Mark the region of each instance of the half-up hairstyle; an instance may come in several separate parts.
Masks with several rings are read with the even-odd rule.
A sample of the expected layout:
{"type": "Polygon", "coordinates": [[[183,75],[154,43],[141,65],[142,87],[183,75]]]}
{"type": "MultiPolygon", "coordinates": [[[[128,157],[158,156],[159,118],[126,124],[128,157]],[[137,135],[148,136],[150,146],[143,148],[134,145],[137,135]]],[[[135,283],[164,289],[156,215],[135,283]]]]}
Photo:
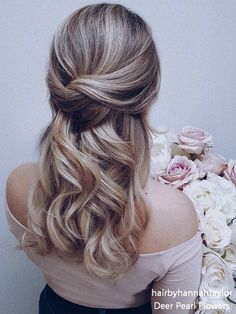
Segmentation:
{"type": "Polygon", "coordinates": [[[97,277],[114,279],[127,272],[139,257],[139,242],[148,222],[148,214],[144,199],[143,189],[149,176],[151,139],[151,133],[155,131],[147,123],[147,114],[150,107],[157,98],[160,86],[160,64],[158,54],[148,25],[136,14],[121,5],[104,3],[82,7],[70,15],[58,29],[52,40],[46,81],[49,92],[49,101],[52,112],[52,120],[42,135],[40,143],[39,177],[28,200],[28,226],[31,237],[24,237],[22,247],[28,248],[41,255],[47,255],[53,247],[61,257],[80,263],[84,262],[88,272],[97,277]]]}

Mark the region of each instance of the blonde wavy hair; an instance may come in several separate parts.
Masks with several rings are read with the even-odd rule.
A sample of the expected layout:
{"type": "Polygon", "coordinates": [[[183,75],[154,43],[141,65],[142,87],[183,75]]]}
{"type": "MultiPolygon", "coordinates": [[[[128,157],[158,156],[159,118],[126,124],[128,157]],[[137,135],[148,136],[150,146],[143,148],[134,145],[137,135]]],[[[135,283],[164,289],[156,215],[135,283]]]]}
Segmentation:
{"type": "Polygon", "coordinates": [[[52,41],[46,79],[49,92],[49,101],[52,112],[52,119],[42,136],[40,142],[39,175],[28,201],[28,224],[30,238],[26,236],[21,246],[41,255],[47,255],[53,247],[61,257],[80,263],[84,262],[88,272],[95,277],[115,279],[127,272],[139,257],[138,245],[149,219],[144,197],[143,190],[149,175],[150,162],[151,134],[156,132],[147,122],[147,114],[151,105],[157,98],[160,86],[160,62],[150,29],[143,19],[122,5],[102,3],[83,7],[70,15],[57,30],[52,41]]]}

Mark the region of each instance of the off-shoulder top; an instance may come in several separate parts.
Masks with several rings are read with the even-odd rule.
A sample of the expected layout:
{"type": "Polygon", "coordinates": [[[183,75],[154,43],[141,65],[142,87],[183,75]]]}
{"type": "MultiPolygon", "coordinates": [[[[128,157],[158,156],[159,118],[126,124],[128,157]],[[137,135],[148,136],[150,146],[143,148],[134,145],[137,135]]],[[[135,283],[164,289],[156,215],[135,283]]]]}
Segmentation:
{"type": "MultiPolygon", "coordinates": [[[[202,249],[201,232],[198,230],[194,236],[188,240],[174,247],[154,253],[140,254],[136,262],[125,275],[124,277],[115,282],[108,279],[102,279],[96,278],[87,273],[84,265],[68,261],[59,256],[53,251],[44,257],[30,252],[26,248],[24,251],[28,257],[37,267],[42,273],[46,282],[57,294],[65,299],[77,304],[91,307],[122,308],[134,307],[139,306],[148,302],[155,297],[155,301],[166,304],[177,302],[192,303],[196,298],[192,296],[183,296],[179,295],[175,297],[166,295],[167,291],[186,290],[184,291],[197,290],[199,286],[201,273],[202,249]]],[[[6,202],[6,216],[10,232],[11,232],[20,244],[23,235],[27,228],[23,225],[14,217],[6,202]]],[[[183,309],[179,311],[174,305],[171,312],[176,313],[184,313],[183,309]]],[[[162,310],[161,313],[170,313],[170,310],[162,310]]]]}

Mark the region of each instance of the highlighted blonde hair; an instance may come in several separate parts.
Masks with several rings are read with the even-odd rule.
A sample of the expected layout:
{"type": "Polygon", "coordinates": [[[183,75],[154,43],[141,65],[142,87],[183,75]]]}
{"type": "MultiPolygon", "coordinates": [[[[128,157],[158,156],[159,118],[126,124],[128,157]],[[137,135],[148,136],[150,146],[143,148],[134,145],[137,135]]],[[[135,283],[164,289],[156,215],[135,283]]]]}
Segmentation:
{"type": "Polygon", "coordinates": [[[70,15],[58,29],[52,40],[47,77],[50,106],[52,110],[52,120],[42,135],[40,143],[39,177],[30,196],[28,204],[28,225],[31,237],[22,245],[41,255],[47,255],[53,247],[62,257],[78,262],[84,262],[89,273],[97,277],[114,279],[127,272],[139,256],[138,244],[148,222],[148,214],[143,195],[143,189],[149,175],[150,161],[151,133],[156,131],[147,123],[147,114],[151,105],[157,98],[160,86],[160,64],[158,54],[149,27],[140,17],[121,5],[103,3],[83,7],[70,15]]]}

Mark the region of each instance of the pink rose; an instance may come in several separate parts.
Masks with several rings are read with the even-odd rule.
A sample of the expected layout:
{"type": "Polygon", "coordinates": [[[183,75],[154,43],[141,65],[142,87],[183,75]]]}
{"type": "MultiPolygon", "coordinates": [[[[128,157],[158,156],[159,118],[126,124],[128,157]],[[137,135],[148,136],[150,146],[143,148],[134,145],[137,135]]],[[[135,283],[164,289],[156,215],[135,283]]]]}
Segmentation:
{"type": "Polygon", "coordinates": [[[212,137],[209,133],[201,129],[188,126],[184,126],[186,127],[183,127],[181,133],[177,135],[177,142],[181,148],[182,149],[188,153],[195,154],[199,155],[200,154],[205,151],[208,147],[212,147],[213,144],[212,137]]]}
{"type": "Polygon", "coordinates": [[[199,176],[199,171],[196,166],[196,164],[185,156],[176,155],[170,162],[167,167],[165,171],[160,175],[158,177],[159,181],[165,184],[171,185],[181,190],[182,190],[183,186],[193,180],[197,179],[199,176]]]}
{"type": "Polygon", "coordinates": [[[236,160],[231,159],[228,161],[227,168],[224,172],[224,177],[236,185],[236,160]]]}
{"type": "Polygon", "coordinates": [[[194,161],[195,162],[197,166],[204,175],[208,172],[212,172],[218,175],[220,175],[227,167],[227,161],[221,155],[208,152],[206,155],[200,155],[199,158],[194,161]]]}

